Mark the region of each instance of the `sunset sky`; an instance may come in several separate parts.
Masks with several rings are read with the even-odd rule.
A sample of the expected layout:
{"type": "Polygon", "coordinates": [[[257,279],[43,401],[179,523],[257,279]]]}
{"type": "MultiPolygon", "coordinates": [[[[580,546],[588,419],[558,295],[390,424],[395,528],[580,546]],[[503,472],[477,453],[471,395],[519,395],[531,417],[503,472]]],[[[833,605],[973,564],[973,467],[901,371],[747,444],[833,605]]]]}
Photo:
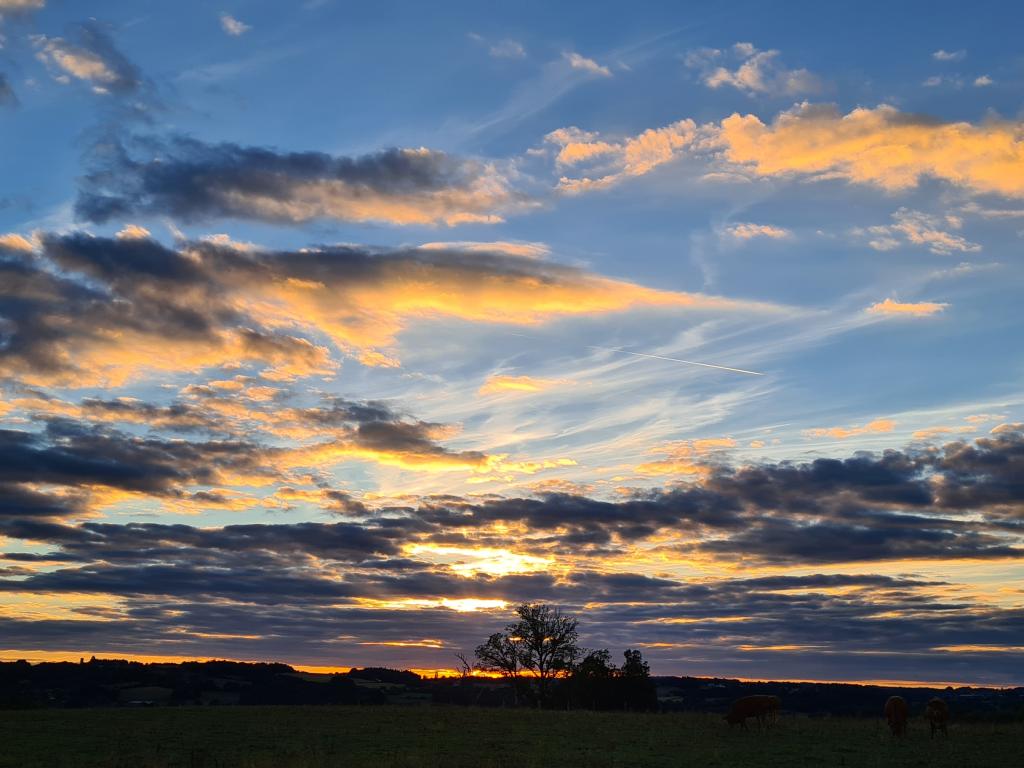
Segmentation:
{"type": "Polygon", "coordinates": [[[545,600],[579,616],[587,648],[641,648],[655,674],[1024,685],[1024,57],[1021,3],[827,3],[598,2],[204,2],[0,0],[0,658],[220,658],[281,661],[305,667],[387,666],[444,669],[507,622],[517,601],[545,600]]]}

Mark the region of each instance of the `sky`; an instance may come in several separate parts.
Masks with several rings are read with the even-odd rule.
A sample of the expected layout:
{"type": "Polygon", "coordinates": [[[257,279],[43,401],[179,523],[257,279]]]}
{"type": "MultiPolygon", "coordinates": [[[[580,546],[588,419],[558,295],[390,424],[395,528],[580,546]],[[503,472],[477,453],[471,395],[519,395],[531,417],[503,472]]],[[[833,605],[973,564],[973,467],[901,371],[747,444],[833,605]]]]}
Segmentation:
{"type": "Polygon", "coordinates": [[[0,0],[0,657],[277,660],[314,669],[368,665],[443,670],[509,621],[517,602],[546,601],[578,616],[587,648],[641,649],[655,673],[806,680],[1024,684],[1024,362],[1020,300],[1024,279],[1024,8],[1017,2],[795,3],[591,3],[202,2],[0,0]]]}

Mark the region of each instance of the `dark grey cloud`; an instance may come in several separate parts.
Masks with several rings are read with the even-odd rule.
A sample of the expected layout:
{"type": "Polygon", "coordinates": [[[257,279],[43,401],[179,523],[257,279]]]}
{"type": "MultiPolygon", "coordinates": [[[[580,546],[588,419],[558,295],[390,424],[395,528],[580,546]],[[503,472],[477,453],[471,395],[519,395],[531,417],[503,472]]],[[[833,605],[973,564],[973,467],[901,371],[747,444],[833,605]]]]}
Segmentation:
{"type": "Polygon", "coordinates": [[[524,323],[548,310],[529,304],[537,281],[573,296],[586,289],[607,291],[609,285],[578,269],[498,252],[467,252],[456,249],[382,249],[339,246],[277,252],[204,242],[167,247],[150,238],[106,238],[74,233],[40,235],[35,249],[0,246],[0,373],[39,386],[61,376],[80,384],[84,378],[108,380],[148,370],[184,370],[243,362],[263,362],[279,369],[282,376],[328,374],[334,364],[324,338],[346,353],[372,360],[386,351],[417,309],[409,309],[402,294],[411,286],[445,295],[489,286],[504,306],[496,307],[498,315],[522,317],[524,323]],[[267,321],[266,307],[279,307],[289,323],[267,321]],[[309,286],[308,297],[286,290],[291,286],[309,286]],[[376,319],[372,326],[362,318],[371,311],[376,319]],[[367,307],[367,292],[380,298],[367,307]]]}
{"type": "Polygon", "coordinates": [[[1024,496],[1019,478],[1023,436],[1019,428],[1006,427],[997,435],[968,444],[952,443],[941,449],[888,451],[880,455],[863,454],[845,460],[821,459],[803,463],[765,464],[739,468],[716,467],[702,483],[638,494],[634,499],[612,502],[559,493],[536,499],[497,499],[480,502],[446,498],[426,500],[413,511],[417,518],[437,527],[440,540],[455,531],[471,532],[498,523],[520,522],[547,539],[552,552],[569,542],[580,550],[598,553],[617,542],[633,542],[672,532],[686,541],[681,550],[776,563],[828,563],[875,560],[1024,557],[1024,496]]]}
{"type": "Polygon", "coordinates": [[[184,352],[184,359],[213,365],[241,358],[318,367],[326,351],[299,337],[261,328],[255,319],[240,315],[225,299],[223,287],[183,254],[149,239],[115,239],[95,238],[78,233],[66,236],[43,235],[40,254],[0,247],[0,374],[40,383],[61,379],[110,378],[96,369],[117,365],[128,371],[133,365],[159,365],[163,355],[138,356],[138,339],[154,346],[162,342],[184,352]],[[132,340],[118,346],[120,337],[132,340]]]}
{"type": "Polygon", "coordinates": [[[0,429],[0,520],[31,518],[60,518],[80,515],[88,511],[90,496],[98,488],[115,489],[155,497],[175,498],[217,504],[216,494],[193,493],[191,488],[217,482],[227,473],[244,472],[247,476],[262,475],[273,479],[277,472],[268,461],[266,450],[254,444],[236,440],[212,440],[199,442],[135,436],[100,426],[64,419],[50,419],[40,432],[0,429]]]}
{"type": "Polygon", "coordinates": [[[513,191],[504,177],[492,164],[426,149],[388,149],[372,154],[354,157],[330,155],[319,152],[286,152],[264,147],[246,147],[231,143],[211,144],[181,136],[168,139],[137,138],[125,139],[110,138],[97,146],[92,157],[93,169],[83,180],[75,207],[79,217],[96,223],[133,215],[167,215],[186,222],[231,218],[297,223],[323,218],[345,221],[384,221],[397,224],[427,224],[485,220],[526,204],[525,197],[513,191]]]}
{"type": "Polygon", "coordinates": [[[0,72],[0,107],[7,106],[15,106],[19,103],[16,95],[5,73],[0,72]]]}

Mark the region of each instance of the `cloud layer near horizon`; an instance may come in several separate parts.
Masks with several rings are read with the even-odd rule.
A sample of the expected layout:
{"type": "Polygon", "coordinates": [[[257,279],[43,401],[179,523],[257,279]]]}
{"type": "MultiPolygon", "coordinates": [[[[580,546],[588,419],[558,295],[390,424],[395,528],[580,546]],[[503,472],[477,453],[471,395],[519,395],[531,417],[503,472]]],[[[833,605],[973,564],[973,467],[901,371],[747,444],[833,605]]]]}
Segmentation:
{"type": "MultiPolygon", "coordinates": [[[[4,646],[60,650],[87,646],[106,653],[210,653],[249,658],[299,656],[309,663],[329,663],[367,643],[404,642],[430,636],[447,653],[470,646],[502,620],[502,607],[520,600],[548,600],[585,614],[585,632],[594,642],[639,644],[654,660],[689,659],[691,647],[712,655],[697,665],[773,659],[785,669],[798,669],[793,653],[810,646],[844,659],[834,668],[853,677],[864,674],[857,655],[877,652],[886,671],[903,658],[905,678],[952,679],[936,646],[1007,647],[1024,615],[940,581],[856,573],[855,562],[894,560],[905,572],[916,559],[1016,560],[1024,556],[1022,537],[1024,434],[1020,425],[1000,427],[989,437],[927,450],[888,451],[881,455],[728,469],[711,465],[702,480],[613,503],[559,493],[536,498],[478,500],[450,497],[420,500],[417,505],[371,508],[342,493],[322,490],[318,501],[340,521],[197,527],[156,523],[64,522],[76,516],[74,501],[55,490],[48,496],[30,488],[102,485],[157,493],[213,480],[210,474],[254,461],[253,445],[196,443],[177,448],[59,424],[50,426],[51,448],[26,435],[5,433],[2,444],[6,506],[0,519],[0,535],[34,544],[30,551],[8,551],[0,588],[16,602],[37,595],[68,595],[68,614],[7,620],[0,634],[4,646]],[[663,570],[708,558],[750,566],[782,563],[830,569],[833,574],[689,579],[632,572],[627,564],[657,558],[663,570]],[[89,609],[89,595],[105,595],[106,610],[89,609]],[[462,603],[491,607],[476,613],[460,613],[462,603]],[[784,626],[773,621],[779,611],[787,612],[784,626]],[[474,552],[493,553],[474,565],[474,552]]],[[[374,406],[345,405],[355,418],[375,421],[374,406]]],[[[1010,653],[993,673],[992,682],[1012,679],[1010,653]]]]}

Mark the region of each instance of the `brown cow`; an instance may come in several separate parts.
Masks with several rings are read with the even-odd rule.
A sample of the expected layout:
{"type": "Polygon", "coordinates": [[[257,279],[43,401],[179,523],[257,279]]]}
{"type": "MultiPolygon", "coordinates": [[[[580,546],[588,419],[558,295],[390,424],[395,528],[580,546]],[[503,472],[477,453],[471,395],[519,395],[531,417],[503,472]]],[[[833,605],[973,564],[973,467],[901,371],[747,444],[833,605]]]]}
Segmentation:
{"type": "Polygon", "coordinates": [[[740,724],[743,729],[747,729],[746,720],[753,716],[760,727],[770,726],[776,722],[781,705],[780,699],[773,695],[751,695],[740,698],[733,702],[725,719],[730,725],[740,724]]]}
{"type": "Polygon", "coordinates": [[[947,728],[949,717],[949,712],[947,704],[943,699],[936,697],[928,701],[925,711],[925,716],[930,724],[931,736],[933,739],[937,731],[941,731],[943,735],[948,736],[948,732],[947,728]]]}
{"type": "Polygon", "coordinates": [[[908,706],[904,698],[895,694],[887,700],[884,707],[884,713],[893,736],[898,737],[905,736],[907,727],[908,706]]]}

